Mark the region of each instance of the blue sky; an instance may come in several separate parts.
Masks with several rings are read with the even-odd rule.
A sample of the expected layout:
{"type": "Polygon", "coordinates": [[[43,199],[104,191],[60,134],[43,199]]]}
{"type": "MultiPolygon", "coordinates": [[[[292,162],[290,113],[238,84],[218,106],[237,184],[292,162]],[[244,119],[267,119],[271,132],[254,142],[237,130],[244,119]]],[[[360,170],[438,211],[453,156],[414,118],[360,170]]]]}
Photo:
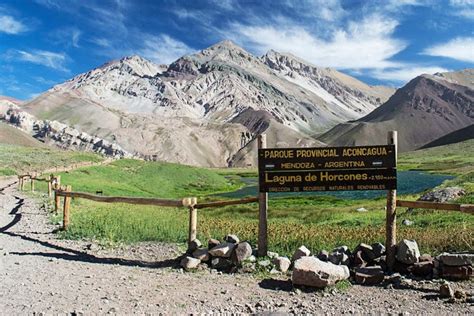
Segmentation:
{"type": "Polygon", "coordinates": [[[96,67],[110,60],[136,53],[157,63],[169,63],[181,56],[203,49],[221,40],[229,39],[256,55],[261,55],[270,49],[292,53],[318,66],[333,67],[356,77],[368,83],[401,86],[416,75],[474,67],[474,0],[382,0],[378,1],[348,0],[163,0],[148,1],[140,0],[3,0],[0,4],[0,94],[26,100],[78,74],[96,67]]]}

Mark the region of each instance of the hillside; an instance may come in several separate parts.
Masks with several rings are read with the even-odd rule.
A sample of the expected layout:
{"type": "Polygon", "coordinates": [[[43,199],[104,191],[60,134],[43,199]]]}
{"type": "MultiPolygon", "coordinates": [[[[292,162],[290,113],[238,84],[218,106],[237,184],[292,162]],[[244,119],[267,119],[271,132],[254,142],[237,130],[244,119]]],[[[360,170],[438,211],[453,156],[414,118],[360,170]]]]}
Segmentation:
{"type": "Polygon", "coordinates": [[[474,138],[474,124],[471,125],[466,127],[455,131],[439,138],[421,147],[423,149],[425,148],[436,147],[450,144],[462,142],[474,138]]]}
{"type": "Polygon", "coordinates": [[[474,76],[472,71],[464,71],[456,73],[419,76],[400,89],[384,104],[366,116],[358,120],[338,125],[322,135],[318,139],[328,144],[341,146],[350,145],[385,144],[387,131],[398,130],[398,142],[400,151],[409,151],[420,147],[454,131],[461,129],[474,123],[474,85],[465,86],[442,78],[457,78],[461,83],[473,82],[474,76]]]}
{"type": "Polygon", "coordinates": [[[256,57],[229,41],[223,41],[192,55],[183,56],[169,65],[157,65],[138,56],[130,56],[117,61],[113,61],[56,86],[25,105],[24,109],[39,120],[52,120],[66,124],[77,130],[119,145],[132,156],[203,166],[222,166],[247,164],[253,157],[232,158],[243,154],[252,155],[255,136],[263,132],[270,132],[275,135],[270,145],[299,143],[305,146],[322,145],[308,135],[324,131],[338,123],[358,118],[368,113],[385,101],[394,91],[389,88],[370,86],[332,69],[319,68],[290,55],[271,52],[262,57],[256,57]],[[246,136],[244,140],[240,139],[243,132],[246,136]]]}
{"type": "Polygon", "coordinates": [[[0,144],[9,144],[29,147],[46,148],[48,147],[41,142],[31,136],[27,133],[19,129],[0,121],[0,144]]]}

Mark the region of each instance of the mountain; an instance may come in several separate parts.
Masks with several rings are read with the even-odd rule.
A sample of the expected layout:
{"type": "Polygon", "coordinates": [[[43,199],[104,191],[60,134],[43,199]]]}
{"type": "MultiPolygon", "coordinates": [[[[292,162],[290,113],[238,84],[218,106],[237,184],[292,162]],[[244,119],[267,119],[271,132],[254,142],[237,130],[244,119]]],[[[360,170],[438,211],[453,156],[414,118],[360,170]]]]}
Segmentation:
{"type": "Polygon", "coordinates": [[[421,149],[446,145],[456,143],[462,142],[470,139],[474,139],[474,124],[473,124],[458,130],[457,130],[453,132],[439,138],[421,147],[421,149]]]}
{"type": "Polygon", "coordinates": [[[417,77],[401,88],[385,103],[366,116],[358,120],[337,125],[317,139],[330,145],[341,146],[376,144],[385,144],[387,131],[398,130],[398,142],[400,151],[407,151],[416,149],[445,135],[474,123],[474,73],[471,69],[459,72],[430,75],[424,75],[417,77]]]}
{"type": "Polygon", "coordinates": [[[157,159],[196,165],[213,166],[235,165],[237,160],[247,164],[251,161],[240,154],[254,155],[254,141],[257,134],[268,131],[274,135],[274,139],[269,139],[269,146],[299,143],[306,146],[323,144],[310,136],[322,132],[339,123],[365,115],[387,100],[394,91],[389,88],[369,86],[353,78],[331,69],[316,67],[293,56],[272,51],[261,57],[256,57],[229,41],[223,41],[194,54],[184,56],[169,65],[158,65],[136,55],[110,62],[56,86],[23,106],[27,112],[40,120],[56,121],[66,124],[79,131],[117,144],[133,156],[157,159]]]}

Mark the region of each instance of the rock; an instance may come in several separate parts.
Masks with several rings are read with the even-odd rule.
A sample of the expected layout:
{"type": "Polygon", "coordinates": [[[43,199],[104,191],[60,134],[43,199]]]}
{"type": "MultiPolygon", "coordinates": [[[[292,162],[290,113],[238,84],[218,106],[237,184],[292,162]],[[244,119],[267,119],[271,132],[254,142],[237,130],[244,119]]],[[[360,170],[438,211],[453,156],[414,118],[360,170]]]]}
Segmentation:
{"type": "Polygon", "coordinates": [[[411,264],[407,264],[399,261],[397,260],[396,259],[393,268],[393,270],[402,274],[409,274],[410,272],[409,270],[411,266],[411,264]]]}
{"type": "Polygon", "coordinates": [[[253,255],[250,256],[244,261],[254,263],[257,261],[257,258],[253,255]]]}
{"type": "Polygon", "coordinates": [[[329,253],[325,250],[321,250],[319,254],[317,256],[318,259],[323,261],[327,262],[329,257],[329,253]]]}
{"type": "Polygon", "coordinates": [[[224,237],[224,241],[229,242],[227,243],[232,243],[237,244],[241,241],[239,239],[236,235],[230,234],[224,237]]]}
{"type": "Polygon", "coordinates": [[[404,239],[398,244],[397,248],[396,259],[401,262],[407,264],[412,264],[418,262],[420,256],[420,252],[419,251],[418,246],[415,240],[410,240],[404,239]]]}
{"type": "Polygon", "coordinates": [[[216,246],[220,244],[220,241],[215,239],[209,239],[208,242],[208,249],[210,250],[216,246]]]}
{"type": "Polygon", "coordinates": [[[426,193],[418,199],[419,201],[444,202],[460,197],[466,194],[465,190],[461,188],[457,187],[446,187],[448,188],[438,189],[434,190],[427,193],[426,193]]]}
{"type": "Polygon", "coordinates": [[[441,268],[440,275],[445,278],[447,279],[458,280],[469,280],[469,279],[474,277],[474,271],[473,266],[460,266],[454,267],[456,266],[451,266],[443,265],[441,268]]]}
{"type": "Polygon", "coordinates": [[[231,256],[232,252],[236,245],[233,243],[225,242],[223,243],[218,245],[209,250],[209,254],[215,257],[219,257],[228,258],[231,256]]]}
{"type": "Polygon", "coordinates": [[[420,256],[419,261],[420,262],[433,262],[433,257],[431,255],[427,254],[424,254],[420,256]]]}
{"type": "Polygon", "coordinates": [[[450,298],[454,297],[454,291],[450,285],[449,283],[445,283],[440,286],[440,297],[443,298],[450,298]]]}
{"type": "Polygon", "coordinates": [[[209,260],[210,256],[207,248],[202,248],[200,249],[196,249],[192,254],[194,258],[198,259],[203,262],[205,262],[209,260]]]}
{"type": "Polygon", "coordinates": [[[405,219],[402,221],[402,225],[409,226],[413,225],[414,223],[414,222],[407,219],[405,219]]]}
{"type": "Polygon", "coordinates": [[[275,266],[277,270],[283,272],[283,273],[287,272],[291,264],[291,261],[286,257],[277,257],[272,260],[272,262],[275,266]]]}
{"type": "Polygon", "coordinates": [[[380,266],[383,269],[381,270],[387,271],[388,269],[386,261],[386,257],[385,255],[378,258],[374,259],[373,263],[376,265],[380,266]]]}
{"type": "Polygon", "coordinates": [[[375,258],[375,257],[372,246],[364,243],[360,243],[356,248],[354,252],[356,253],[358,250],[362,251],[362,259],[366,262],[370,262],[374,260],[375,258]]]}
{"type": "Polygon", "coordinates": [[[371,245],[372,249],[372,252],[375,258],[378,258],[384,255],[386,250],[384,245],[383,244],[378,242],[371,245]]]}
{"type": "Polygon", "coordinates": [[[198,259],[191,257],[187,256],[182,259],[180,263],[181,267],[182,267],[186,270],[191,270],[197,268],[201,261],[198,259]]]}
{"type": "Polygon", "coordinates": [[[237,264],[239,264],[248,258],[252,255],[252,250],[251,245],[247,242],[240,242],[235,248],[231,256],[233,262],[237,264]]]}
{"type": "Polygon", "coordinates": [[[356,283],[366,285],[375,285],[380,283],[384,281],[384,273],[383,269],[379,266],[373,266],[369,267],[357,268],[355,270],[355,279],[356,283]]]}
{"type": "Polygon", "coordinates": [[[323,288],[330,285],[334,285],[337,281],[348,279],[350,276],[349,270],[347,266],[338,266],[328,262],[324,262],[314,257],[305,256],[295,261],[292,276],[292,281],[294,285],[304,285],[319,288],[323,288]]]}
{"type": "Polygon", "coordinates": [[[392,274],[386,277],[387,282],[396,284],[400,284],[403,278],[401,274],[399,273],[392,273],[392,274]]]}
{"type": "Polygon", "coordinates": [[[271,264],[270,260],[262,260],[260,261],[259,262],[258,260],[257,265],[261,267],[266,268],[270,266],[271,266],[271,264]]]}
{"type": "Polygon", "coordinates": [[[368,210],[362,207],[361,208],[357,208],[356,211],[359,212],[367,212],[368,210]]]}
{"type": "Polygon", "coordinates": [[[229,260],[224,258],[216,257],[211,260],[211,267],[219,271],[223,271],[228,272],[234,267],[233,263],[229,260]]]}
{"type": "Polygon", "coordinates": [[[351,255],[351,253],[348,246],[342,245],[344,246],[337,247],[333,249],[333,252],[343,253],[349,256],[351,255]]]}
{"type": "Polygon", "coordinates": [[[465,292],[461,290],[456,290],[454,293],[454,297],[459,300],[464,301],[466,300],[467,296],[466,292],[465,292]]]}
{"type": "Polygon", "coordinates": [[[198,239],[194,239],[188,244],[188,248],[187,252],[189,253],[193,253],[196,250],[202,246],[202,244],[198,239]]]}
{"type": "Polygon", "coordinates": [[[436,257],[438,261],[442,262],[444,265],[451,266],[458,266],[473,265],[474,259],[474,253],[443,253],[436,257]]]}
{"type": "Polygon", "coordinates": [[[295,261],[305,256],[309,256],[311,252],[309,251],[311,250],[307,249],[303,244],[302,246],[298,248],[295,252],[292,257],[292,261],[295,261]]]}
{"type": "Polygon", "coordinates": [[[330,254],[328,258],[328,261],[336,265],[348,265],[350,264],[350,260],[348,256],[344,253],[340,253],[336,252],[331,254],[330,254]]]}
{"type": "Polygon", "coordinates": [[[415,263],[411,266],[407,270],[413,274],[413,275],[421,277],[427,277],[432,275],[434,266],[433,262],[427,261],[423,261],[425,262],[419,262],[415,263]]]}
{"type": "Polygon", "coordinates": [[[268,251],[267,253],[267,257],[270,257],[268,258],[273,259],[279,257],[279,254],[275,252],[272,252],[268,251]]]}
{"type": "Polygon", "coordinates": [[[356,267],[363,267],[367,265],[367,262],[364,260],[362,250],[359,250],[354,254],[353,259],[353,266],[356,267]]]}

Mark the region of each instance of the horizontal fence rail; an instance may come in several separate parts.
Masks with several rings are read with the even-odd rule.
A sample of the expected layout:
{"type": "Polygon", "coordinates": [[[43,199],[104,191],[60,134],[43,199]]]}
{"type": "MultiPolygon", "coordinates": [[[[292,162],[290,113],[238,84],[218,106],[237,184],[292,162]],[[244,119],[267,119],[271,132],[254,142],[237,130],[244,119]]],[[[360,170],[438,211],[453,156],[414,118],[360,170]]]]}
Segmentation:
{"type": "Polygon", "coordinates": [[[397,200],[396,205],[399,207],[416,208],[431,209],[451,211],[457,211],[472,214],[474,214],[474,204],[463,204],[441,203],[435,202],[417,201],[413,201],[397,200]]]}
{"type": "Polygon", "coordinates": [[[258,202],[260,198],[256,197],[252,197],[250,198],[246,198],[238,200],[224,201],[219,201],[211,202],[196,204],[194,207],[197,209],[226,206],[230,205],[234,205],[250,203],[258,202]]]}
{"type": "Polygon", "coordinates": [[[60,190],[56,190],[56,193],[58,196],[74,198],[82,198],[91,200],[99,202],[110,203],[123,203],[143,205],[167,206],[170,207],[185,207],[194,206],[197,202],[197,198],[194,197],[190,198],[185,198],[181,200],[173,200],[154,198],[128,197],[111,197],[95,195],[87,193],[81,192],[71,192],[60,190]]]}

